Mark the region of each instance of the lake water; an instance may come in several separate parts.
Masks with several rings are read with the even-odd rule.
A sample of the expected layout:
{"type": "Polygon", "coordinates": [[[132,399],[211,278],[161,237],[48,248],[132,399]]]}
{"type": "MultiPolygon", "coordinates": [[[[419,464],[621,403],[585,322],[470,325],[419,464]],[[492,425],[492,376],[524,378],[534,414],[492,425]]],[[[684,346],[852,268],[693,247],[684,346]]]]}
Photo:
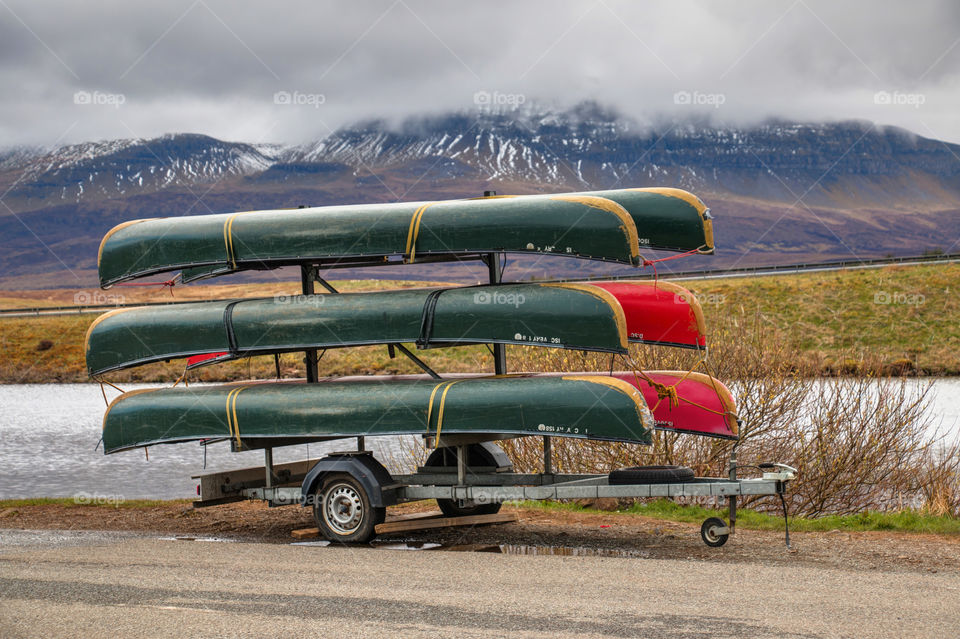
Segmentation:
{"type": "MultiPolygon", "coordinates": [[[[195,496],[196,482],[190,477],[204,472],[204,448],[197,443],[151,446],[148,460],[142,449],[105,456],[97,447],[105,405],[99,386],[94,384],[41,384],[37,385],[0,385],[0,498],[79,496],[92,499],[189,498],[195,496]]],[[[930,409],[934,427],[960,434],[960,378],[935,380],[930,409]]],[[[206,472],[263,465],[263,451],[231,453],[227,441],[207,446],[206,472]]],[[[326,452],[351,449],[354,439],[333,442],[278,448],[274,455],[275,463],[320,457],[326,452]]],[[[365,440],[380,461],[404,460],[409,456],[403,452],[418,443],[412,438],[370,437],[365,440]]],[[[118,394],[107,387],[108,400],[118,394]]],[[[125,385],[125,390],[133,390],[137,385],[125,385]]]]}
{"type": "MultiPolygon", "coordinates": [[[[206,446],[206,470],[204,466],[204,448],[197,443],[152,446],[149,450],[149,460],[142,449],[104,455],[102,446],[98,448],[105,403],[98,384],[31,384],[27,385],[0,385],[0,498],[80,496],[104,500],[153,498],[163,499],[196,497],[196,483],[190,476],[204,473],[263,465],[263,451],[232,453],[228,441],[206,446]]],[[[354,449],[356,439],[277,448],[274,452],[274,463],[320,458],[327,452],[354,449]]],[[[373,450],[380,461],[409,457],[399,437],[367,437],[366,447],[373,450]]],[[[155,387],[151,385],[124,384],[124,390],[155,387]]],[[[106,386],[107,398],[111,400],[120,393],[106,386]]],[[[418,445],[409,437],[405,445],[418,445]]]]}

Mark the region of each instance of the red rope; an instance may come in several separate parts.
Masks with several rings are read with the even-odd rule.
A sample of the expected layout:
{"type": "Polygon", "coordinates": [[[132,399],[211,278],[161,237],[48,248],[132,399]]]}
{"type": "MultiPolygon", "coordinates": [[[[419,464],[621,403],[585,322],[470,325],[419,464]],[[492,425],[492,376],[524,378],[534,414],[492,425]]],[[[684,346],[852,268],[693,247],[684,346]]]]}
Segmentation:
{"type": "Polygon", "coordinates": [[[643,259],[642,263],[642,267],[653,266],[654,272],[654,276],[655,282],[658,278],[657,263],[681,258],[699,253],[700,247],[686,252],[653,260],[643,259]]]}
{"type": "Polygon", "coordinates": [[[141,287],[161,286],[170,288],[171,296],[173,296],[173,289],[176,284],[177,276],[171,279],[163,282],[126,282],[113,284],[114,286],[141,287]]]}

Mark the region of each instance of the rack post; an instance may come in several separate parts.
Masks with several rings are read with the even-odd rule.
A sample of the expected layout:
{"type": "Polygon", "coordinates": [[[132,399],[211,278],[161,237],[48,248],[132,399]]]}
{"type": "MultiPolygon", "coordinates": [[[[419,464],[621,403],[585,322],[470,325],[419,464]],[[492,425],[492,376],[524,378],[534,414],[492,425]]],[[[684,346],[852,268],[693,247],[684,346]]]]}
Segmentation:
{"type": "Polygon", "coordinates": [[[274,472],[273,471],[273,452],[271,447],[264,448],[265,466],[265,485],[267,489],[271,488],[273,485],[274,472]]]}
{"type": "MultiPolygon", "coordinates": [[[[737,498],[734,494],[728,497],[728,509],[730,534],[732,535],[735,531],[737,511],[737,498]]],[[[737,480],[737,453],[735,447],[731,453],[729,463],[729,478],[732,482],[737,480]]]]}
{"type": "MultiPolygon", "coordinates": [[[[488,266],[489,280],[490,284],[501,284],[502,272],[499,254],[495,253],[488,253],[485,260],[488,266]]],[[[495,370],[495,374],[500,375],[506,374],[506,365],[505,344],[493,344],[493,350],[495,370]]]]}
{"type": "MultiPolygon", "coordinates": [[[[301,267],[301,273],[302,295],[311,295],[315,294],[315,283],[317,279],[317,271],[315,265],[311,264],[303,264],[301,267]]],[[[306,379],[308,383],[316,383],[318,380],[318,358],[317,349],[306,349],[304,361],[306,368],[306,379]]]]}

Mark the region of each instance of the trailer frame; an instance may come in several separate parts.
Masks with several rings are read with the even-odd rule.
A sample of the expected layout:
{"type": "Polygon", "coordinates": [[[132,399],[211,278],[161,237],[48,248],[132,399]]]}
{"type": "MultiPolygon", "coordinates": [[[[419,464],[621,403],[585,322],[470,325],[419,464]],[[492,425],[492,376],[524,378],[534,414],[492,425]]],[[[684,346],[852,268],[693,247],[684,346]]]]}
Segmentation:
{"type": "MultiPolygon", "coordinates": [[[[514,473],[511,467],[465,467],[465,445],[459,445],[457,468],[422,467],[411,473],[391,475],[374,457],[372,451],[347,451],[330,454],[319,460],[308,460],[273,466],[271,455],[265,453],[265,466],[194,476],[198,481],[196,508],[243,500],[265,501],[271,507],[295,505],[314,506],[318,496],[311,486],[317,485],[317,469],[329,474],[350,476],[361,484],[371,507],[380,508],[407,502],[432,499],[483,505],[517,501],[528,501],[621,498],[664,498],[711,497],[727,500],[728,523],[716,518],[707,519],[701,528],[701,536],[708,545],[721,546],[735,533],[737,498],[751,496],[779,496],[785,508],[785,495],[788,483],[795,477],[795,469],[779,464],[764,465],[775,472],[764,472],[761,478],[737,479],[736,455],[731,456],[730,477],[697,477],[690,481],[662,483],[610,484],[606,474],[514,473]]],[[[789,531],[784,509],[786,542],[789,548],[789,531]]]]}

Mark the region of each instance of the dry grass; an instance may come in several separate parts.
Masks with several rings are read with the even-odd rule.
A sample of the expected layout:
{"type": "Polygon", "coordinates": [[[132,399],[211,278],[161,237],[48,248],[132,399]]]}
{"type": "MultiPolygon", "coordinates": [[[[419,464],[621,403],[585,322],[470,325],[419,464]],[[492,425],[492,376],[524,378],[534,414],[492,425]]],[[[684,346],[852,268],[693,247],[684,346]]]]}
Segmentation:
{"type": "MultiPolygon", "coordinates": [[[[679,464],[693,468],[698,476],[725,476],[730,453],[736,448],[739,464],[756,477],[755,465],[772,461],[789,464],[799,469],[799,479],[790,485],[791,511],[804,516],[841,515],[871,511],[893,511],[907,508],[960,517],[960,443],[933,434],[925,414],[929,386],[885,374],[883,364],[866,358],[856,360],[861,375],[828,379],[819,378],[791,339],[761,313],[738,307],[715,319],[710,334],[712,372],[735,390],[741,424],[739,443],[658,432],[651,447],[554,438],[555,469],[562,472],[608,472],[615,468],[649,464],[679,464]]],[[[519,358],[526,370],[610,370],[609,357],[526,349],[519,358]]],[[[645,369],[685,369],[696,364],[696,355],[685,351],[635,347],[633,357],[645,369]]],[[[542,455],[541,442],[534,437],[503,443],[521,472],[540,471],[542,455]]]]}
{"type": "Polygon", "coordinates": [[[697,293],[711,322],[737,310],[760,313],[764,321],[775,325],[819,372],[846,374],[855,373],[861,360],[877,361],[891,373],[915,371],[940,375],[960,375],[960,323],[955,320],[960,312],[960,264],[915,266],[893,266],[884,268],[761,277],[691,281],[682,283],[697,293]]]}

